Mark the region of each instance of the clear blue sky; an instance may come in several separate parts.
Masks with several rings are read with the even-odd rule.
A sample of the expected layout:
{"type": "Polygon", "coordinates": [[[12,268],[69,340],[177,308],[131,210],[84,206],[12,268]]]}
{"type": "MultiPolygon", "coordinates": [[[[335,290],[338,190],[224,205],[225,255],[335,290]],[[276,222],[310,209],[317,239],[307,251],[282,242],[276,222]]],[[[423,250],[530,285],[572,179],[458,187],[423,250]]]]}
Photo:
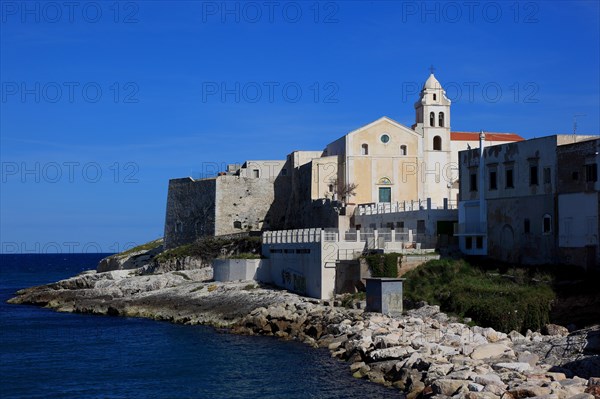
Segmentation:
{"type": "Polygon", "coordinates": [[[168,179],[211,172],[221,165],[251,159],[282,159],[294,149],[317,150],[346,133],[385,115],[409,126],[414,122],[414,103],[431,65],[452,101],[452,130],[514,132],[528,138],[573,131],[573,116],[578,114],[578,133],[598,134],[600,130],[600,16],[599,1],[465,2],[378,1],[328,2],[224,2],[199,1],[67,2],[1,1],[0,119],[2,175],[0,240],[3,252],[45,252],[115,251],[162,236],[168,179]]]}

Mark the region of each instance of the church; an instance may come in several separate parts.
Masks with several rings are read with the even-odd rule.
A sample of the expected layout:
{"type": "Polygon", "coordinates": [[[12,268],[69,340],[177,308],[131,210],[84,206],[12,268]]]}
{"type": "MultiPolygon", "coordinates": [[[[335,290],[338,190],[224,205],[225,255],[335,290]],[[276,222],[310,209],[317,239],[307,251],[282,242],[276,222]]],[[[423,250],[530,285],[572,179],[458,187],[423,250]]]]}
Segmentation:
{"type": "MultiPolygon", "coordinates": [[[[211,178],[195,180],[190,177],[170,180],[165,225],[165,246],[169,248],[188,243],[201,236],[210,235],[225,235],[251,231],[328,227],[334,227],[343,230],[356,226],[355,216],[366,207],[378,213],[399,213],[406,210],[423,209],[423,204],[427,203],[427,209],[456,209],[459,188],[458,175],[458,151],[478,147],[479,132],[452,132],[451,127],[451,103],[438,79],[431,73],[425,82],[415,105],[415,122],[409,127],[385,116],[345,134],[318,151],[294,151],[283,160],[249,160],[242,164],[228,165],[227,170],[211,178]]],[[[516,134],[486,132],[486,146],[524,140],[516,134]]]]}

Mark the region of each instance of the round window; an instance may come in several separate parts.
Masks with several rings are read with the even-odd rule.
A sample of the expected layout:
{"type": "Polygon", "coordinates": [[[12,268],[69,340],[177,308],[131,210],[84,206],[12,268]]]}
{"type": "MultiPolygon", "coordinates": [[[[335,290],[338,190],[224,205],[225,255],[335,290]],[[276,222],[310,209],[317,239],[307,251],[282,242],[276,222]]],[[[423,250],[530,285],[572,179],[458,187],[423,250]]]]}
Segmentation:
{"type": "Polygon", "coordinates": [[[384,144],[389,142],[390,138],[389,135],[385,134],[383,134],[380,139],[381,139],[381,140],[384,144]]]}

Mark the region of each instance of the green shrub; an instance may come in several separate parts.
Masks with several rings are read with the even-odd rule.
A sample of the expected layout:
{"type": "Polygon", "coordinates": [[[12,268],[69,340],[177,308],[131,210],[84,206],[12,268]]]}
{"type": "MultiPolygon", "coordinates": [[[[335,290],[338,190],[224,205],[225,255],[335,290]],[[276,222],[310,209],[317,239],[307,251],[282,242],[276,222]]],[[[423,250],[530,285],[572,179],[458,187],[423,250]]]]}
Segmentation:
{"type": "Polygon", "coordinates": [[[385,254],[376,254],[368,255],[364,257],[371,271],[371,275],[374,277],[398,277],[398,264],[401,259],[402,255],[398,253],[389,253],[385,254]]]}
{"type": "Polygon", "coordinates": [[[415,301],[424,300],[432,304],[439,304],[444,311],[453,313],[463,317],[470,317],[479,325],[492,327],[498,330],[507,332],[514,330],[523,332],[528,329],[539,330],[549,322],[550,306],[556,295],[548,284],[536,284],[533,276],[529,277],[521,270],[515,270],[511,278],[497,274],[489,274],[461,260],[434,260],[405,274],[404,294],[406,298],[415,301]]]}
{"type": "Polygon", "coordinates": [[[229,259],[259,259],[262,257],[258,254],[254,253],[243,252],[243,253],[234,254],[226,256],[222,257],[224,258],[229,259]]]}
{"type": "Polygon", "coordinates": [[[237,254],[244,254],[259,253],[261,244],[260,237],[249,237],[223,238],[208,236],[199,239],[193,243],[180,246],[163,252],[155,258],[159,261],[165,261],[171,259],[189,256],[199,257],[208,263],[220,256],[224,252],[225,257],[236,257],[237,254]]]}

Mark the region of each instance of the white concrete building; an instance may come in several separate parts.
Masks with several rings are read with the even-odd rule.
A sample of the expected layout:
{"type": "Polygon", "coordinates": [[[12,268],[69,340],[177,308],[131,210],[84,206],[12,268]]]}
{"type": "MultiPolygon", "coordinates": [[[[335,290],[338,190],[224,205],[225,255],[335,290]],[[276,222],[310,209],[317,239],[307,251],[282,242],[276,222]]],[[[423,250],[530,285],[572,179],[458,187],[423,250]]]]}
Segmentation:
{"type": "Polygon", "coordinates": [[[514,143],[485,147],[482,154],[478,148],[460,152],[460,181],[459,222],[455,233],[459,238],[459,245],[462,252],[469,255],[485,255],[505,262],[529,264],[570,263],[586,267],[598,261],[598,194],[597,171],[597,136],[555,135],[514,143]]]}

